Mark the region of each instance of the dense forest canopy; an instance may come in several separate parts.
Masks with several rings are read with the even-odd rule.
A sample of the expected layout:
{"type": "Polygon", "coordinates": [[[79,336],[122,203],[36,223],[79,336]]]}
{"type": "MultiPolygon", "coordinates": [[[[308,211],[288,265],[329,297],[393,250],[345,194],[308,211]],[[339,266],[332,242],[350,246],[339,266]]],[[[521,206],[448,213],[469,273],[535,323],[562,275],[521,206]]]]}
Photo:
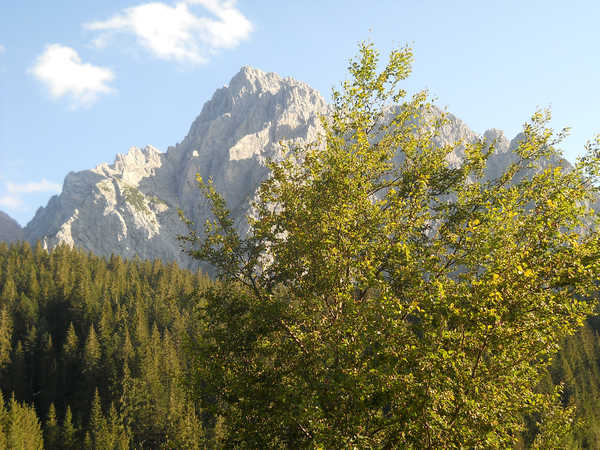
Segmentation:
{"type": "MultiPolygon", "coordinates": [[[[9,246],[0,242],[0,389],[5,395],[5,409],[16,410],[23,403],[33,406],[39,420],[45,424],[45,448],[204,448],[215,424],[213,418],[203,417],[185,397],[181,376],[187,364],[184,354],[184,342],[197,326],[191,318],[200,292],[211,283],[207,277],[155,261],[125,261],[115,255],[108,260],[80,251],[61,246],[48,253],[38,244],[33,250],[28,243],[9,246]]],[[[11,432],[10,423],[4,422],[4,436],[17,448],[18,433],[11,432]]]]}
{"type": "MultiPolygon", "coordinates": [[[[34,448],[44,438],[44,449],[112,448],[219,448],[226,433],[222,417],[202,410],[186,396],[181,378],[191,366],[191,359],[185,349],[186,336],[197,336],[199,325],[193,306],[203,302],[201,293],[214,284],[207,277],[154,261],[124,261],[115,256],[108,260],[62,246],[48,252],[39,246],[32,249],[27,243],[8,245],[0,242],[0,386],[5,398],[0,410],[0,449],[5,441],[15,448],[34,448]]],[[[550,392],[560,383],[564,383],[562,405],[577,405],[576,417],[583,422],[570,436],[572,447],[600,448],[600,411],[597,406],[600,395],[600,319],[591,319],[584,329],[562,343],[561,349],[542,381],[540,390],[550,392]]],[[[537,432],[531,421],[528,440],[537,432]]]]}

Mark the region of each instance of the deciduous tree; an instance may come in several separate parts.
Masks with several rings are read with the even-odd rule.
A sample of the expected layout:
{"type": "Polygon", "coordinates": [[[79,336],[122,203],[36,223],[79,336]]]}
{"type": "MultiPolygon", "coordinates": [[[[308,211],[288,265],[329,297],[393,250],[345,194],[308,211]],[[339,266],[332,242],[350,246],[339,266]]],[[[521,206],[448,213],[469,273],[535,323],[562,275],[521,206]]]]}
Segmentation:
{"type": "Polygon", "coordinates": [[[191,348],[195,359],[188,384],[205,409],[225,418],[226,446],[346,448],[350,447],[443,448],[504,447],[516,442],[523,427],[523,415],[546,407],[552,436],[537,442],[558,442],[568,423],[550,400],[533,390],[562,337],[573,332],[591,310],[587,300],[594,292],[598,273],[598,247],[593,210],[588,209],[599,170],[597,145],[588,145],[588,153],[571,169],[562,168],[556,146],[563,135],[547,128],[549,113],[538,111],[526,125],[512,164],[498,177],[487,177],[484,167],[496,151],[492,142],[439,145],[437,138],[445,122],[422,91],[409,99],[399,83],[410,74],[411,49],[391,51],[389,62],[380,71],[377,50],[365,43],[349,66],[349,78],[333,96],[333,113],[322,120],[324,133],[318,142],[282,150],[287,156],[270,164],[271,176],[261,185],[247,237],[239,236],[224,201],[209,181],[198,180],[215,216],[201,233],[190,224],[190,234],[182,238],[192,256],[212,263],[223,283],[206,291],[199,333],[191,348]],[[465,158],[455,165],[448,155],[459,147],[465,158]]]}

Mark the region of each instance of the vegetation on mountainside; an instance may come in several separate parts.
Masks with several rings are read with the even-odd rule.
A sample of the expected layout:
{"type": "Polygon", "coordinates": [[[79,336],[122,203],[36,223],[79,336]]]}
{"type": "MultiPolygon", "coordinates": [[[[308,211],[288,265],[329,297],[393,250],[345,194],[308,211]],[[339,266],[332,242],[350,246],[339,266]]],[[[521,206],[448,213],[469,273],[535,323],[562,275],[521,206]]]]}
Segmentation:
{"type": "Polygon", "coordinates": [[[131,186],[125,186],[122,191],[125,201],[132,205],[133,208],[137,211],[146,214],[151,213],[146,204],[144,195],[135,187],[131,186]]]}

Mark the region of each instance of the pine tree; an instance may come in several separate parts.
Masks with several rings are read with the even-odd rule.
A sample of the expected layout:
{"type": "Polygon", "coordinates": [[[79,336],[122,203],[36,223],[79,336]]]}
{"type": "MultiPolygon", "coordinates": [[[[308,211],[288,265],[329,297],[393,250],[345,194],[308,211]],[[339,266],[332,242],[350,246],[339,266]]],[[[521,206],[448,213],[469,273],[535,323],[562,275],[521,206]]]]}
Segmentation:
{"type": "Polygon", "coordinates": [[[101,347],[96,335],[93,323],[90,326],[88,335],[84,346],[83,357],[83,373],[84,371],[87,386],[96,386],[97,384],[98,375],[102,354],[101,347]]]}
{"type": "Polygon", "coordinates": [[[0,374],[2,370],[9,365],[11,361],[10,356],[12,345],[13,325],[11,316],[7,305],[0,308],[0,374]]]}
{"type": "Polygon", "coordinates": [[[7,437],[7,447],[10,448],[26,450],[43,450],[43,435],[41,426],[34,409],[28,406],[19,403],[15,399],[13,394],[9,403],[8,418],[8,428],[6,433],[7,437]]]}
{"type": "Polygon", "coordinates": [[[48,258],[48,253],[43,247],[40,240],[37,240],[34,249],[33,253],[34,261],[35,265],[39,267],[46,263],[48,258]]]}
{"type": "Polygon", "coordinates": [[[96,387],[90,410],[90,419],[89,428],[91,435],[92,441],[94,444],[94,448],[99,449],[106,449],[111,448],[110,437],[107,431],[107,423],[103,413],[98,389],[96,387]]]}
{"type": "Polygon", "coordinates": [[[130,365],[133,361],[135,354],[134,348],[130,338],[129,331],[127,327],[125,327],[124,337],[123,338],[123,342],[121,346],[121,357],[122,361],[128,365],[130,365]]]}
{"type": "Polygon", "coordinates": [[[36,268],[35,268],[32,263],[29,267],[26,284],[27,288],[27,294],[30,298],[34,298],[34,299],[38,298],[40,290],[36,268]]]}
{"type": "Polygon", "coordinates": [[[45,429],[44,438],[45,448],[50,450],[57,449],[61,447],[59,439],[60,435],[60,429],[58,425],[54,403],[51,403],[49,408],[47,417],[44,428],[45,429]]]}
{"type": "Polygon", "coordinates": [[[38,403],[39,408],[45,408],[55,400],[57,387],[57,370],[58,370],[55,351],[52,336],[46,332],[41,339],[41,346],[37,378],[43,386],[38,403]]]}
{"type": "Polygon", "coordinates": [[[13,351],[12,361],[13,361],[9,369],[10,375],[10,386],[15,394],[18,398],[24,398],[28,389],[29,384],[26,369],[26,364],[25,351],[22,342],[18,341],[13,351]]]}
{"type": "MultiPolygon", "coordinates": [[[[0,329],[8,354],[3,371],[0,375],[0,389],[14,393],[16,401],[32,401],[37,410],[47,414],[43,428],[48,448],[76,449],[109,447],[114,448],[165,448],[168,436],[180,448],[190,447],[182,436],[196,436],[193,425],[199,423],[196,412],[189,408],[178,379],[181,368],[186,364],[180,350],[192,317],[187,310],[193,306],[189,300],[171,302],[157,294],[159,277],[174,285],[171,289],[175,298],[181,294],[183,281],[196,278],[176,268],[161,268],[156,279],[152,273],[154,265],[148,262],[114,260],[114,269],[102,258],[76,250],[60,247],[47,252],[38,245],[33,252],[19,245],[6,246],[0,243],[0,292],[13,290],[11,303],[0,300],[0,329]],[[97,389],[100,400],[111,408],[102,416],[106,426],[93,430],[90,419],[90,404],[97,389]],[[88,302],[76,293],[87,273],[89,277],[88,302]],[[65,412],[55,430],[57,410],[65,412]],[[4,283],[9,273],[12,281],[6,289],[4,283]],[[39,290],[33,286],[37,279],[39,290]],[[120,400],[118,407],[113,402],[120,400]]],[[[8,445],[7,426],[0,426],[0,450],[8,445]]]]}
{"type": "Polygon", "coordinates": [[[73,322],[70,322],[64,344],[63,345],[63,354],[66,359],[70,361],[73,361],[77,359],[79,341],[74,327],[73,322]]]}
{"type": "Polygon", "coordinates": [[[13,279],[9,272],[7,272],[6,278],[3,285],[2,289],[0,293],[0,305],[12,305],[17,299],[17,290],[13,279]]]}
{"type": "Polygon", "coordinates": [[[21,329],[30,329],[37,326],[38,318],[38,314],[39,310],[37,302],[31,299],[22,291],[18,297],[15,310],[18,326],[21,329]]]}
{"type": "Polygon", "coordinates": [[[141,301],[136,301],[135,306],[135,331],[136,345],[144,349],[147,343],[149,338],[148,321],[147,315],[143,309],[141,301]]]}
{"type": "Polygon", "coordinates": [[[131,434],[129,429],[125,425],[122,417],[115,407],[113,402],[111,402],[108,416],[107,427],[110,438],[111,449],[120,450],[125,450],[129,449],[131,438],[131,434]]]}
{"type": "Polygon", "coordinates": [[[165,444],[167,448],[177,448],[194,449],[207,448],[207,443],[205,440],[204,429],[192,405],[188,402],[180,395],[171,389],[169,401],[166,440],[165,444]]]}
{"type": "Polygon", "coordinates": [[[70,402],[70,397],[71,393],[76,391],[81,379],[81,359],[79,347],[79,339],[75,330],[74,323],[70,321],[62,347],[59,379],[61,383],[60,389],[62,397],[66,402],[70,402]]]}
{"type": "Polygon", "coordinates": [[[78,448],[77,431],[73,424],[72,419],[72,414],[70,406],[67,406],[63,423],[61,431],[61,440],[63,444],[65,449],[74,450],[78,448]]]}
{"type": "Polygon", "coordinates": [[[86,431],[85,434],[83,444],[83,448],[87,450],[95,450],[96,448],[93,442],[91,435],[89,431],[86,431]]]}
{"type": "Polygon", "coordinates": [[[36,353],[38,346],[38,326],[32,325],[27,331],[24,341],[23,350],[24,348],[24,379],[22,380],[25,388],[22,400],[31,401],[33,398],[34,390],[34,386],[36,371],[35,371],[37,362],[36,353]]]}
{"type": "Polygon", "coordinates": [[[111,336],[111,332],[114,326],[113,322],[114,318],[114,313],[112,309],[111,303],[108,301],[104,301],[102,304],[101,317],[100,315],[99,328],[100,335],[102,342],[106,345],[110,345],[111,336]]]}
{"type": "Polygon", "coordinates": [[[177,353],[177,350],[168,329],[164,331],[162,341],[162,372],[166,379],[175,385],[180,378],[181,374],[181,369],[180,364],[181,360],[177,353]]]}
{"type": "Polygon", "coordinates": [[[0,449],[4,449],[8,448],[7,434],[8,428],[8,412],[5,406],[4,399],[2,391],[0,391],[0,449]]]}

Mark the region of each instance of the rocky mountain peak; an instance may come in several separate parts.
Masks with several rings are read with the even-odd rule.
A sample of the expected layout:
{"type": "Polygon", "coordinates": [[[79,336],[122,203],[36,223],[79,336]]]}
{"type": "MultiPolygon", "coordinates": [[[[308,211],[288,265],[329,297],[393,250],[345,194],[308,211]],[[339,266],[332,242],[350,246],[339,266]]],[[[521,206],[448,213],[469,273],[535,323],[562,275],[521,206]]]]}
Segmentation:
{"type": "Polygon", "coordinates": [[[51,247],[61,242],[82,247],[101,255],[120,254],[125,257],[158,258],[192,268],[192,262],[181,252],[176,236],[187,232],[176,211],[181,208],[186,216],[201,226],[208,216],[207,205],[200,201],[195,175],[213,178],[216,188],[222,192],[235,216],[240,230],[246,229],[245,215],[259,183],[268,174],[264,161],[278,154],[280,140],[307,141],[314,140],[320,129],[319,115],[327,113],[328,107],[319,93],[304,83],[250,67],[243,67],[224,88],[218,89],[202,109],[184,140],[164,153],[151,146],[130,148],[128,152],[117,155],[113,164],[101,164],[93,169],[67,174],[61,194],[52,198],[45,208],[41,208],[26,228],[27,239],[41,239],[45,246],[51,247]]]}
{"type": "Polygon", "coordinates": [[[247,95],[252,95],[264,93],[275,93],[280,90],[283,79],[277,74],[272,72],[268,73],[256,68],[249,66],[243,66],[240,70],[231,80],[227,88],[235,99],[247,95]]]}
{"type": "MultiPolygon", "coordinates": [[[[266,160],[281,157],[280,140],[297,144],[314,141],[321,131],[320,117],[330,111],[323,97],[307,84],[254,68],[245,66],[207,101],[182,142],[162,153],[152,146],[130,148],[128,152],[117,155],[113,164],[101,164],[93,169],[67,174],[61,194],[52,198],[46,207],[40,208],[25,230],[26,238],[32,241],[40,239],[47,248],[62,243],[77,246],[101,255],[119,254],[124,257],[157,258],[191,268],[196,266],[181,250],[175,236],[188,233],[178,214],[179,209],[201,229],[210,213],[198,190],[196,177],[212,178],[216,189],[222,193],[233,216],[237,229],[243,234],[247,229],[246,217],[259,184],[268,174],[266,160]]],[[[450,114],[439,136],[439,145],[476,142],[481,138],[456,117],[450,114]]],[[[500,130],[490,129],[484,133],[483,138],[495,142],[500,154],[489,160],[488,173],[501,172],[515,155],[508,149],[518,141],[509,142],[500,130]]],[[[450,163],[460,165],[465,151],[459,148],[447,157],[450,163]]]]}
{"type": "Polygon", "coordinates": [[[252,67],[244,66],[231,80],[228,85],[217,90],[209,101],[205,103],[200,114],[193,123],[183,143],[185,147],[199,136],[204,136],[207,132],[208,123],[214,128],[222,129],[244,127],[241,131],[245,133],[254,129],[260,129],[271,119],[278,119],[284,111],[290,116],[297,115],[306,121],[318,111],[322,113],[327,111],[326,102],[318,92],[306,84],[290,78],[283,78],[274,73],[268,73],[252,67]]]}
{"type": "Polygon", "coordinates": [[[115,169],[124,171],[127,167],[145,165],[160,158],[160,151],[151,145],[149,145],[141,149],[134,146],[130,147],[127,153],[123,154],[117,154],[114,163],[115,169]]]}
{"type": "Polygon", "coordinates": [[[91,172],[104,176],[116,176],[120,178],[122,182],[132,185],[138,185],[143,178],[153,175],[157,169],[161,167],[164,155],[157,149],[150,144],[143,148],[131,147],[127,153],[116,155],[114,163],[110,165],[103,163],[91,170],[91,172]]]}

